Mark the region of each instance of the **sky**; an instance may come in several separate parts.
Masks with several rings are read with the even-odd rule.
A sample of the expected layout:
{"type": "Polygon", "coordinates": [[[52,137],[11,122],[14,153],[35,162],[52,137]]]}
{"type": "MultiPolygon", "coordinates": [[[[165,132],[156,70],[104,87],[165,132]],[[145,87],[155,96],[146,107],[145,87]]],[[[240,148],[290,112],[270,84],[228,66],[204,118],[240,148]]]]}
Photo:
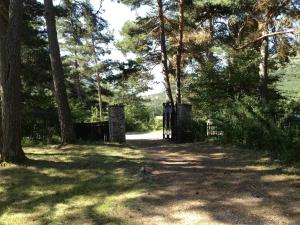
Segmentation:
{"type": "MultiPolygon", "coordinates": [[[[138,15],[141,16],[145,13],[145,9],[135,10],[131,11],[130,8],[123,4],[117,2],[117,0],[113,1],[109,0],[103,0],[102,5],[103,12],[102,16],[109,24],[110,29],[114,32],[115,41],[116,41],[121,39],[120,32],[122,28],[124,23],[129,20],[133,21],[138,15]]],[[[163,83],[162,69],[160,65],[157,65],[151,72],[154,77],[154,81],[151,87],[153,89],[143,94],[148,95],[162,92],[164,88],[163,83]]],[[[115,60],[126,61],[126,59],[132,59],[135,57],[134,54],[130,54],[124,55],[111,44],[109,47],[111,50],[111,54],[106,56],[105,55],[106,59],[111,59],[115,60]]],[[[95,9],[98,10],[100,5],[100,0],[90,0],[95,9]]],[[[59,4],[61,0],[54,0],[54,4],[59,4]]]]}

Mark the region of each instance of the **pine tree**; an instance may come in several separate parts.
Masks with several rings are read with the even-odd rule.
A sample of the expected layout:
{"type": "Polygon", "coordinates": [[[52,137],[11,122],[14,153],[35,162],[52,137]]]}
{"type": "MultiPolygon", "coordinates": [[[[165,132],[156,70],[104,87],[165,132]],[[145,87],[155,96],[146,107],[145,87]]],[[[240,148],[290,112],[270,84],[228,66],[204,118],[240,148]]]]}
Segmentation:
{"type": "Polygon", "coordinates": [[[83,37],[86,31],[84,29],[84,25],[82,21],[82,3],[80,2],[69,0],[64,0],[62,6],[65,13],[63,17],[58,21],[60,22],[59,26],[59,31],[62,36],[63,40],[63,44],[61,44],[63,50],[67,52],[66,62],[70,65],[71,71],[71,77],[70,77],[74,84],[77,101],[80,102],[82,101],[82,89],[81,85],[82,75],[82,68],[85,61],[85,57],[82,57],[84,49],[83,37]]]}
{"type": "Polygon", "coordinates": [[[21,115],[20,98],[21,88],[20,67],[21,63],[20,52],[22,23],[23,7],[23,0],[9,0],[0,2],[0,73],[2,93],[1,92],[2,102],[2,139],[1,160],[7,162],[22,163],[26,158],[21,145],[21,115]]]}
{"type": "Polygon", "coordinates": [[[53,80],[54,84],[54,89],[58,111],[60,125],[61,133],[62,144],[72,143],[75,141],[75,137],[68,100],[66,90],[64,74],[60,55],[60,51],[57,36],[55,16],[53,4],[52,0],[44,0],[45,10],[45,14],[49,44],[49,48],[51,64],[53,80]]]}
{"type": "Polygon", "coordinates": [[[168,100],[174,107],[174,102],[171,85],[170,78],[172,67],[168,55],[168,49],[171,47],[167,45],[166,18],[164,5],[170,5],[170,2],[163,2],[163,0],[159,0],[147,2],[142,1],[130,1],[124,0],[123,2],[133,8],[137,8],[144,4],[150,5],[156,10],[151,12],[151,16],[143,18],[138,18],[138,20],[134,23],[132,27],[126,27],[130,23],[125,24],[124,33],[127,31],[125,29],[129,28],[128,32],[128,36],[135,36],[136,42],[134,44],[135,40],[130,40],[124,39],[123,43],[120,42],[119,46],[124,48],[125,52],[129,50],[128,47],[132,50],[133,45],[139,45],[135,47],[134,53],[138,51],[141,54],[145,53],[149,58],[145,58],[145,62],[150,58],[153,64],[157,64],[159,58],[162,68],[162,72],[164,79],[164,84],[168,100]],[[157,54],[157,51],[154,46],[158,44],[160,47],[160,54],[157,54]],[[129,42],[133,42],[129,46],[125,46],[129,42]],[[138,37],[142,32],[142,36],[138,37]]]}
{"type": "Polygon", "coordinates": [[[100,120],[102,119],[103,111],[103,103],[102,96],[103,94],[101,70],[101,58],[99,58],[110,51],[104,51],[104,46],[102,45],[106,45],[112,40],[112,36],[108,30],[108,24],[104,19],[100,17],[100,11],[95,12],[89,0],[86,0],[83,4],[83,14],[85,25],[85,34],[84,38],[85,40],[85,49],[88,56],[87,60],[88,64],[92,65],[93,69],[96,79],[96,83],[98,99],[98,103],[100,120]]]}
{"type": "Polygon", "coordinates": [[[179,104],[181,104],[181,70],[182,59],[183,43],[184,25],[184,16],[185,4],[185,0],[180,0],[178,1],[179,9],[179,34],[178,45],[176,55],[176,102],[179,104]]]}

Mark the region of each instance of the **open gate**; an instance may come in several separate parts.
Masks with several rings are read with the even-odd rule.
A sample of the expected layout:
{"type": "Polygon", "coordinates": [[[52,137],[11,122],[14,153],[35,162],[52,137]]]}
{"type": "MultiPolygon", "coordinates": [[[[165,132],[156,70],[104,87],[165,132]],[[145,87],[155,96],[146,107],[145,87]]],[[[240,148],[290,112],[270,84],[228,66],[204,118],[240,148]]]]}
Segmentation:
{"type": "Polygon", "coordinates": [[[166,139],[175,139],[176,125],[176,113],[175,106],[173,110],[172,109],[172,104],[169,102],[165,103],[163,103],[163,138],[166,139]]]}
{"type": "Polygon", "coordinates": [[[192,131],[193,129],[192,110],[192,106],[189,104],[176,104],[173,108],[170,102],[168,102],[163,104],[163,138],[166,139],[172,139],[170,140],[182,143],[180,142],[188,142],[193,140],[194,135],[192,131]]]}

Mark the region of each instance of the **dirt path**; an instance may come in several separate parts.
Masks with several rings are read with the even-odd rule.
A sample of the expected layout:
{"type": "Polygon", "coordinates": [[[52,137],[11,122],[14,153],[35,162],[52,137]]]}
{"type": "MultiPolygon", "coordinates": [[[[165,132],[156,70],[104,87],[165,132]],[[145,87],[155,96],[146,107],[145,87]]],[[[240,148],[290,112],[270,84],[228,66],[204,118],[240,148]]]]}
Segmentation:
{"type": "Polygon", "coordinates": [[[163,132],[161,131],[153,131],[151,132],[142,132],[144,133],[138,132],[130,132],[126,133],[126,140],[161,140],[163,136],[163,132]]]}
{"type": "Polygon", "coordinates": [[[251,155],[245,151],[223,147],[208,143],[176,144],[171,144],[162,140],[128,140],[129,147],[140,149],[141,148],[146,150],[149,163],[145,169],[150,171],[147,179],[152,179],[156,186],[153,191],[138,200],[136,213],[132,217],[135,223],[151,225],[170,224],[190,225],[195,224],[284,224],[300,225],[300,176],[284,173],[278,166],[271,164],[269,160],[261,155],[251,152],[251,155]]]}

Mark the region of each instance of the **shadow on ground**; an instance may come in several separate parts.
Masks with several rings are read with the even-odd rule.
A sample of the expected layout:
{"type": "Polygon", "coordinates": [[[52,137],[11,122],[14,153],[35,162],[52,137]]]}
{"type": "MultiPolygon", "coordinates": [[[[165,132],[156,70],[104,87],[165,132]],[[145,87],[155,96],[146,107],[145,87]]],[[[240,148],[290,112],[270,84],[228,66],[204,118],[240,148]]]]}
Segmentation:
{"type": "Polygon", "coordinates": [[[128,202],[137,197],[147,189],[147,186],[137,172],[142,162],[143,158],[142,154],[136,150],[134,151],[121,146],[90,146],[74,146],[67,149],[58,150],[56,149],[40,149],[38,148],[26,149],[27,155],[30,159],[24,166],[10,166],[6,168],[0,168],[0,224],[7,224],[11,225],[24,224],[81,224],[89,225],[100,224],[127,224],[130,218],[126,215],[128,202]],[[120,214],[117,213],[113,210],[120,210],[120,214]]]}
{"type": "Polygon", "coordinates": [[[145,207],[147,213],[143,213],[144,224],[270,224],[300,224],[300,181],[299,176],[285,173],[278,166],[272,164],[268,158],[260,153],[228,147],[224,147],[209,143],[173,144],[163,141],[136,140],[128,142],[131,147],[137,149],[145,149],[149,163],[149,168],[152,178],[158,186],[155,191],[140,200],[140,204],[145,207]]]}
{"type": "Polygon", "coordinates": [[[25,166],[10,166],[6,168],[0,168],[0,224],[18,225],[61,224],[91,225],[102,224],[189,224],[300,224],[300,181],[299,176],[283,172],[278,165],[273,165],[265,155],[244,150],[207,143],[173,144],[162,140],[129,140],[126,146],[116,145],[79,145],[60,150],[45,148],[31,148],[25,149],[30,160],[25,166]],[[143,167],[147,169],[144,174],[139,171],[143,167]]]}

